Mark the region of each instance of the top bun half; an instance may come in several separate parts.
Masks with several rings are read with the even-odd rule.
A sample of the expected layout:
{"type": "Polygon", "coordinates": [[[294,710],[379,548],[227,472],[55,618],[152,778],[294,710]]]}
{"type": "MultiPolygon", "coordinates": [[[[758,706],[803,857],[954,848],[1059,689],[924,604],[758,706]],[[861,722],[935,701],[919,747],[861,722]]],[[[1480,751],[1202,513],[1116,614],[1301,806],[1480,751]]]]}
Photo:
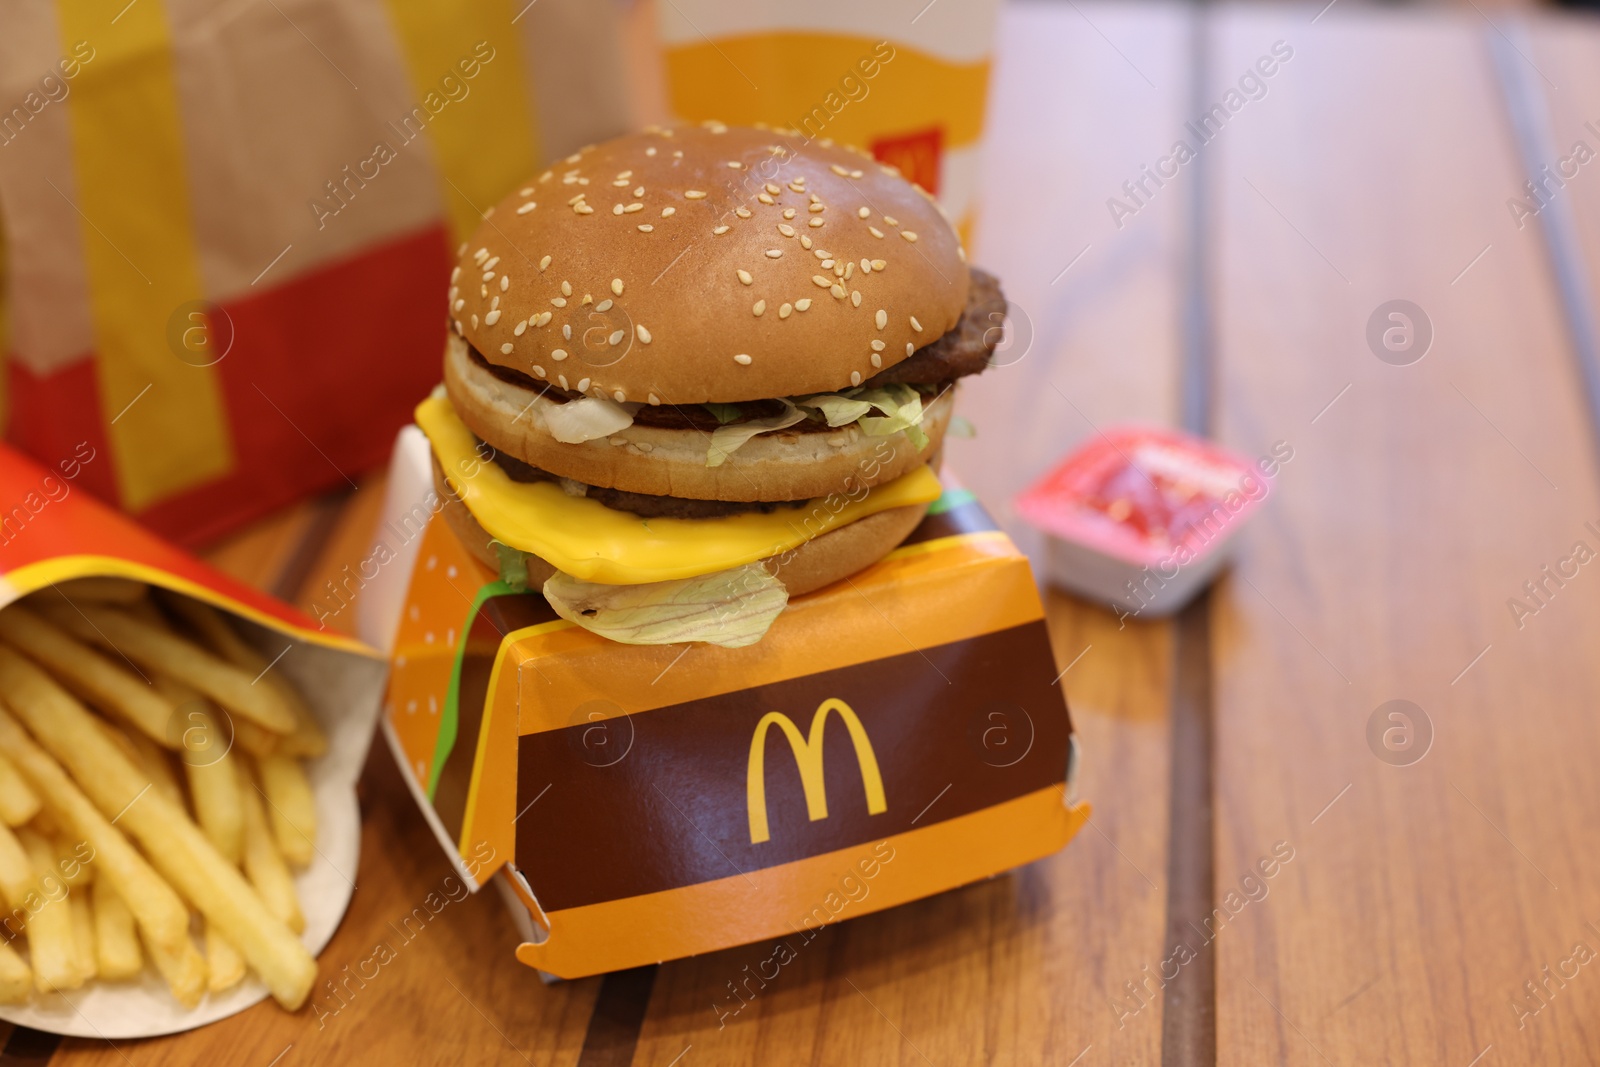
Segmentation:
{"type": "Polygon", "coordinates": [[[846,389],[901,361],[955,327],[967,301],[970,276],[958,237],[927,193],[864,154],[781,131],[709,125],[649,129],[584,149],[540,175],[497,205],[462,250],[448,298],[456,330],[488,360],[562,387],[618,401],[678,404],[735,402],[846,389]]]}

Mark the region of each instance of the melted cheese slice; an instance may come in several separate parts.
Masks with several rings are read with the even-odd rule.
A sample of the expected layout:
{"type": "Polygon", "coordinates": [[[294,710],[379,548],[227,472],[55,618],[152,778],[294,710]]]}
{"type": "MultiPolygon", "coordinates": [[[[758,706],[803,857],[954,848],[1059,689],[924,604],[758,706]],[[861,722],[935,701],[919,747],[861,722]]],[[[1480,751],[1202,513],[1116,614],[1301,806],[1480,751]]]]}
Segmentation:
{"type": "Polygon", "coordinates": [[[929,503],[942,493],[938,478],[925,465],[871,490],[859,500],[846,500],[836,513],[819,499],[814,506],[695,519],[667,518],[645,519],[586,498],[570,496],[555,482],[518,483],[497,465],[479,457],[476,440],[445,397],[432,396],[416,408],[415,420],[429,439],[450,484],[480,524],[496,541],[538,556],[569,575],[604,584],[636,584],[694,577],[760,560],[799,546],[823,533],[891,508],[929,503]]]}

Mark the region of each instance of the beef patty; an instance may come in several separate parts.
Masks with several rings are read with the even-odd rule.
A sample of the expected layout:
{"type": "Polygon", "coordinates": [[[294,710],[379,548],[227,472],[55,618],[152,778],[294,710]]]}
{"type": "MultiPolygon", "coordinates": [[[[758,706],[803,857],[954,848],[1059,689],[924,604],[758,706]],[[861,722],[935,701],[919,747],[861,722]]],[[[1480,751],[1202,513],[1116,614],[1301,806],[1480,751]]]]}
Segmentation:
{"type": "MultiPolygon", "coordinates": [[[[1006,303],[997,277],[973,267],[968,302],[955,328],[899,363],[882,371],[862,384],[867,387],[908,383],[930,396],[943,392],[958,378],[982,372],[1001,337],[999,327],[1003,321],[1006,303]]],[[[726,417],[721,418],[709,408],[700,404],[640,406],[633,417],[636,425],[672,429],[694,429],[709,433],[720,425],[779,415],[785,410],[781,401],[770,399],[718,406],[726,417]]],[[[583,398],[581,393],[563,389],[510,368],[496,365],[473,347],[470,358],[504,382],[535,391],[547,399],[562,403],[583,398]]],[[[785,431],[804,433],[832,430],[824,420],[808,418],[785,431]]]]}

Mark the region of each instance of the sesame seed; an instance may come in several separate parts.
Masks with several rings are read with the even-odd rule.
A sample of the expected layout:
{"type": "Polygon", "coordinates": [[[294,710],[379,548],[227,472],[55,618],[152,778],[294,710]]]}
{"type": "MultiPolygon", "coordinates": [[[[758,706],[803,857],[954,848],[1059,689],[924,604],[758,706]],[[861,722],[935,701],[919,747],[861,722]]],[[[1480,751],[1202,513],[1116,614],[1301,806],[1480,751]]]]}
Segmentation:
{"type": "Polygon", "coordinates": [[[860,307],[862,302],[862,296],[858,290],[856,290],[851,292],[851,301],[853,306],[860,307]]]}
{"type": "Polygon", "coordinates": [[[553,313],[547,311],[538,315],[534,325],[538,327],[542,327],[548,324],[552,317],[553,313]]]}
{"type": "Polygon", "coordinates": [[[482,247],[474,253],[474,262],[481,265],[488,257],[489,253],[487,247],[482,247]]]}
{"type": "Polygon", "coordinates": [[[614,301],[608,298],[600,302],[594,309],[598,312],[604,312],[609,310],[613,306],[614,301]]]}
{"type": "Polygon", "coordinates": [[[887,264],[885,260],[879,259],[875,259],[871,261],[872,270],[877,271],[882,271],[886,269],[887,264]]]}
{"type": "Polygon", "coordinates": [[[623,209],[625,213],[632,213],[643,210],[644,206],[641,202],[635,202],[628,205],[623,209]]]}
{"type": "Polygon", "coordinates": [[[795,236],[796,232],[794,228],[785,224],[781,224],[778,226],[778,230],[785,238],[792,238],[795,236]]]}
{"type": "Polygon", "coordinates": [[[567,350],[558,348],[551,351],[551,355],[554,360],[558,362],[565,360],[568,356],[567,350]]]}
{"type": "Polygon", "coordinates": [[[545,271],[551,263],[552,259],[551,255],[545,255],[541,260],[538,268],[541,273],[545,271]]]}
{"type": "Polygon", "coordinates": [[[882,358],[877,352],[873,352],[870,357],[871,362],[874,368],[882,368],[882,358]]]}
{"type": "Polygon", "coordinates": [[[513,330],[514,336],[520,337],[526,330],[529,323],[525,320],[524,320],[517,323],[513,330]]]}
{"type": "Polygon", "coordinates": [[[585,203],[581,203],[575,206],[574,210],[576,214],[585,215],[594,213],[594,209],[585,203]]]}
{"type": "Polygon", "coordinates": [[[624,208],[622,204],[619,203],[613,206],[613,215],[620,215],[624,213],[624,208]]]}
{"type": "Polygon", "coordinates": [[[555,297],[557,298],[552,298],[551,303],[554,307],[562,308],[566,307],[567,303],[566,299],[562,297],[555,297]]]}
{"type": "Polygon", "coordinates": [[[833,271],[836,277],[842,278],[845,274],[843,265],[836,263],[834,264],[833,271]]]}
{"type": "Polygon", "coordinates": [[[803,248],[809,250],[813,247],[813,243],[809,236],[802,235],[800,241],[803,248]]]}
{"type": "Polygon", "coordinates": [[[658,150],[653,146],[647,148],[645,154],[651,157],[655,156],[658,150]]]}
{"type": "Polygon", "coordinates": [[[564,280],[561,283],[560,288],[563,296],[571,296],[573,291],[570,281],[564,280]]]}
{"type": "Polygon", "coordinates": [[[783,250],[774,248],[766,250],[765,255],[769,258],[774,259],[781,258],[783,250]]]}
{"type": "Polygon", "coordinates": [[[476,329],[478,325],[478,315],[474,312],[469,319],[473,328],[476,329]]]}
{"type": "Polygon", "coordinates": [[[642,197],[645,192],[645,188],[642,186],[636,186],[631,193],[636,197],[642,197]]]}
{"type": "Polygon", "coordinates": [[[464,298],[458,298],[454,303],[453,310],[459,312],[464,306],[464,298]]]}
{"type": "Polygon", "coordinates": [[[850,171],[850,177],[857,179],[861,178],[863,175],[863,171],[858,169],[850,171]]]}
{"type": "Polygon", "coordinates": [[[528,201],[517,208],[516,214],[520,216],[529,213],[538,207],[536,202],[528,201]]]}
{"type": "Polygon", "coordinates": [[[535,365],[532,369],[534,374],[539,377],[543,378],[546,372],[542,366],[535,365]]]}
{"type": "Polygon", "coordinates": [[[753,214],[747,209],[742,207],[735,210],[735,214],[742,219],[749,219],[753,214]]]}
{"type": "Polygon", "coordinates": [[[840,176],[848,177],[851,172],[847,168],[835,163],[830,166],[830,169],[836,174],[840,176]]]}
{"type": "Polygon", "coordinates": [[[897,227],[900,225],[897,219],[891,216],[884,215],[883,219],[886,224],[892,227],[897,227]]]}
{"type": "Polygon", "coordinates": [[[803,298],[796,301],[794,305],[796,310],[802,312],[808,311],[812,304],[811,298],[803,298]]]}
{"type": "Polygon", "coordinates": [[[773,183],[768,182],[764,187],[766,191],[771,194],[776,195],[781,192],[781,187],[773,183]]]}
{"type": "Polygon", "coordinates": [[[586,377],[579,380],[576,391],[581,392],[587,392],[591,383],[591,379],[586,377]]]}
{"type": "Polygon", "coordinates": [[[736,363],[747,366],[752,363],[752,357],[747,354],[740,353],[742,354],[735,354],[733,358],[736,363]]]}
{"type": "Polygon", "coordinates": [[[862,379],[860,373],[853,371],[851,374],[851,383],[853,387],[860,384],[862,379]]]}
{"type": "Polygon", "coordinates": [[[675,207],[668,206],[662,209],[661,216],[663,218],[670,217],[675,214],[675,207]]]}
{"type": "Polygon", "coordinates": [[[497,309],[488,312],[483,319],[486,326],[492,326],[496,324],[501,316],[501,312],[497,309]]]}
{"type": "Polygon", "coordinates": [[[792,304],[786,302],[779,307],[779,315],[780,319],[787,319],[793,311],[793,307],[792,304]]]}
{"type": "Polygon", "coordinates": [[[580,193],[568,200],[568,206],[573,206],[581,202],[585,199],[586,195],[585,193],[580,193]]]}
{"type": "Polygon", "coordinates": [[[834,283],[829,279],[821,275],[814,275],[812,279],[815,284],[820,288],[830,288],[834,283]]]}
{"type": "Polygon", "coordinates": [[[820,202],[815,200],[808,206],[808,212],[814,214],[826,211],[826,206],[820,202]]]}
{"type": "Polygon", "coordinates": [[[864,274],[870,274],[873,268],[870,261],[864,258],[859,262],[859,264],[864,274]]]}
{"type": "Polygon", "coordinates": [[[614,278],[611,283],[611,291],[618,296],[622,295],[624,288],[624,282],[619,278],[614,278]]]}
{"type": "Polygon", "coordinates": [[[569,389],[568,381],[565,375],[558,375],[558,382],[561,388],[565,389],[569,389]]]}
{"type": "Polygon", "coordinates": [[[652,336],[646,327],[641,324],[635,324],[635,335],[641,343],[648,344],[652,341],[652,336]]]}
{"type": "Polygon", "coordinates": [[[810,202],[814,204],[822,202],[819,195],[815,194],[810,194],[810,202]]]}
{"type": "Polygon", "coordinates": [[[804,183],[802,179],[797,179],[789,184],[789,188],[794,192],[802,194],[805,193],[804,183]]]}
{"type": "Polygon", "coordinates": [[[753,277],[748,271],[740,269],[736,272],[740,282],[747,286],[753,284],[753,277]]]}
{"type": "Polygon", "coordinates": [[[653,232],[653,226],[648,224],[641,224],[636,228],[641,232],[648,233],[653,232]]]}
{"type": "Polygon", "coordinates": [[[759,194],[757,198],[759,202],[768,205],[775,205],[775,200],[768,194],[764,192],[759,194]]]}
{"type": "Polygon", "coordinates": [[[874,227],[869,226],[869,232],[875,237],[882,240],[885,236],[883,232],[874,227]]]}
{"type": "Polygon", "coordinates": [[[661,402],[658,396],[653,393],[649,393],[647,397],[648,403],[654,406],[658,406],[661,402]]]}
{"type": "Polygon", "coordinates": [[[508,342],[502,344],[500,350],[502,354],[510,354],[513,350],[513,345],[508,342]]]}
{"type": "Polygon", "coordinates": [[[814,250],[813,253],[819,260],[831,260],[831,254],[825,250],[820,248],[814,250]]]}
{"type": "Polygon", "coordinates": [[[848,262],[845,267],[844,277],[847,281],[852,278],[854,272],[855,264],[852,262],[848,262]]]}
{"type": "Polygon", "coordinates": [[[518,195],[526,197],[532,195],[534,190],[530,185],[529,187],[525,187],[520,190],[518,195]]]}
{"type": "Polygon", "coordinates": [[[842,285],[836,284],[832,284],[829,290],[832,295],[837,299],[844,299],[848,294],[842,285]]]}
{"type": "Polygon", "coordinates": [[[500,283],[499,287],[502,292],[504,292],[508,289],[510,281],[509,276],[502,275],[500,279],[500,283]]]}
{"type": "Polygon", "coordinates": [[[714,235],[721,235],[729,231],[729,226],[725,225],[717,227],[712,231],[714,235]]]}
{"type": "Polygon", "coordinates": [[[612,332],[608,338],[608,344],[612,346],[619,345],[626,334],[626,331],[620,329],[612,332]]]}
{"type": "Polygon", "coordinates": [[[788,208],[783,210],[782,217],[785,219],[793,219],[796,214],[796,209],[792,208],[788,208]]]}
{"type": "Polygon", "coordinates": [[[907,230],[901,230],[900,235],[909,242],[915,242],[918,240],[918,236],[915,232],[907,230]]]}
{"type": "Polygon", "coordinates": [[[480,297],[488,297],[487,285],[480,285],[480,297]]]}
{"type": "Polygon", "coordinates": [[[499,262],[501,257],[496,256],[481,265],[486,270],[492,270],[499,262]]]}
{"type": "Polygon", "coordinates": [[[483,281],[488,281],[494,278],[496,272],[491,270],[483,272],[482,278],[483,281]]]}
{"type": "Polygon", "coordinates": [[[817,228],[824,225],[824,220],[819,217],[814,217],[809,220],[809,225],[813,228],[817,228]]]}
{"type": "Polygon", "coordinates": [[[593,303],[593,299],[591,295],[585,294],[581,301],[581,305],[587,307],[593,303]]]}
{"type": "Polygon", "coordinates": [[[762,316],[766,308],[766,304],[765,300],[758,300],[752,307],[753,314],[758,317],[762,316]]]}
{"type": "Polygon", "coordinates": [[[858,209],[858,217],[864,219],[870,217],[870,209],[864,206],[858,209]]]}
{"type": "Polygon", "coordinates": [[[906,349],[906,355],[908,356],[912,355],[914,351],[914,347],[911,342],[907,342],[905,347],[906,349]]]}
{"type": "Polygon", "coordinates": [[[882,340],[874,339],[870,343],[871,349],[875,352],[881,352],[885,350],[886,346],[882,340]]]}
{"type": "Polygon", "coordinates": [[[835,261],[832,259],[825,259],[821,261],[820,266],[824,269],[832,269],[835,265],[835,261]]]}
{"type": "Polygon", "coordinates": [[[704,199],[707,195],[704,191],[696,190],[686,190],[684,194],[686,199],[695,200],[704,199]]]}
{"type": "Polygon", "coordinates": [[[461,270],[460,266],[458,265],[453,268],[450,279],[452,284],[456,283],[459,277],[461,270]]]}
{"type": "Polygon", "coordinates": [[[561,331],[564,340],[570,341],[572,337],[572,328],[570,323],[562,325],[561,331]]]}
{"type": "Polygon", "coordinates": [[[880,331],[886,327],[888,318],[886,310],[880,309],[876,312],[875,319],[875,324],[880,331]]]}
{"type": "Polygon", "coordinates": [[[908,318],[914,331],[921,333],[923,328],[916,316],[913,315],[908,318]]]}
{"type": "Polygon", "coordinates": [[[631,178],[634,172],[630,169],[618,173],[618,178],[625,181],[630,178],[631,178]]]}

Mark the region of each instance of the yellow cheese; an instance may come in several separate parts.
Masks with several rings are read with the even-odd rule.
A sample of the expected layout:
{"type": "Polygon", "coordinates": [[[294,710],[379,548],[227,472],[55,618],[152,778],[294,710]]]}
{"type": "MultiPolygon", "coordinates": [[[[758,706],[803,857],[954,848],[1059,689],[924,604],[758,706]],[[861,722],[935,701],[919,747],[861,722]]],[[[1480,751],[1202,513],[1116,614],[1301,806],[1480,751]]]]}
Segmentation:
{"type": "Polygon", "coordinates": [[[481,525],[496,541],[538,556],[574,577],[605,584],[636,584],[694,577],[760,560],[798,546],[830,530],[895,507],[929,503],[941,494],[939,479],[923,465],[857,500],[834,501],[769,513],[754,511],[710,519],[642,518],[566,492],[554,482],[518,483],[497,465],[480,458],[475,439],[444,396],[432,396],[416,408],[416,421],[429,439],[451,485],[481,525]]]}

